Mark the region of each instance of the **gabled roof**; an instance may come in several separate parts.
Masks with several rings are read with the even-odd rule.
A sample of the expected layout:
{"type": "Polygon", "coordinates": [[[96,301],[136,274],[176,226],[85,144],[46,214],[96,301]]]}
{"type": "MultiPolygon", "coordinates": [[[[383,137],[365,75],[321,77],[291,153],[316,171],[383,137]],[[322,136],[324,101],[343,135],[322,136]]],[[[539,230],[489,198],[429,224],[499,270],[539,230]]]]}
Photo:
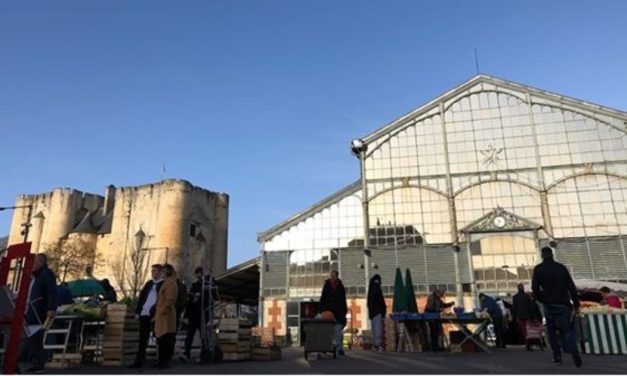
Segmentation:
{"type": "MultiPolygon", "coordinates": [[[[592,103],[528,86],[488,75],[480,74],[444,93],[432,100],[406,114],[370,134],[362,139],[368,144],[387,134],[405,125],[410,121],[438,107],[441,102],[446,101],[461,94],[480,83],[488,83],[500,87],[521,92],[527,92],[533,96],[550,100],[562,104],[608,116],[620,118],[627,122],[627,112],[592,103]]],[[[623,131],[627,132],[627,123],[625,123],[623,131]]]]}
{"type": "Polygon", "coordinates": [[[358,180],[308,208],[298,213],[290,218],[263,232],[258,233],[257,238],[258,242],[262,242],[268,240],[275,235],[297,223],[310,216],[355,193],[361,189],[361,181],[358,180]]]}
{"type": "Polygon", "coordinates": [[[71,233],[97,234],[98,230],[94,224],[92,220],[92,214],[88,211],[80,221],[77,226],[73,228],[70,232],[71,233]]]}
{"type": "Polygon", "coordinates": [[[460,230],[460,232],[465,233],[509,232],[520,231],[538,230],[542,228],[542,226],[534,222],[519,216],[503,209],[504,208],[497,207],[497,208],[489,212],[477,220],[469,224],[460,230]],[[502,218],[502,220],[500,219],[496,221],[497,218],[502,218]]]}
{"type": "Polygon", "coordinates": [[[91,212],[87,212],[77,225],[69,232],[69,234],[73,233],[94,234],[106,234],[111,232],[112,220],[113,216],[111,212],[103,216],[101,208],[91,212]]]}

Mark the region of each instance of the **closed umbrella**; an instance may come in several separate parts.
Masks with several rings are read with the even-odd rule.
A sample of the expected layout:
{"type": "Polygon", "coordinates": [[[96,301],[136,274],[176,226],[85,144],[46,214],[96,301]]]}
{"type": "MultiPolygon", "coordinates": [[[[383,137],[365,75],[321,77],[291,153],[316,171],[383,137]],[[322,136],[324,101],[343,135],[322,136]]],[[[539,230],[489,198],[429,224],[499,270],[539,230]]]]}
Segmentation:
{"type": "Polygon", "coordinates": [[[104,294],[105,292],[101,285],[99,281],[95,279],[82,279],[68,282],[68,287],[73,297],[80,297],[104,294]]]}
{"type": "Polygon", "coordinates": [[[418,308],[417,306],[415,292],[413,283],[410,270],[411,269],[407,268],[405,276],[405,286],[407,301],[407,313],[418,313],[418,308]]]}
{"type": "Polygon", "coordinates": [[[400,268],[396,267],[396,273],[394,286],[393,305],[393,313],[398,313],[407,312],[407,294],[404,286],[400,268]]]}

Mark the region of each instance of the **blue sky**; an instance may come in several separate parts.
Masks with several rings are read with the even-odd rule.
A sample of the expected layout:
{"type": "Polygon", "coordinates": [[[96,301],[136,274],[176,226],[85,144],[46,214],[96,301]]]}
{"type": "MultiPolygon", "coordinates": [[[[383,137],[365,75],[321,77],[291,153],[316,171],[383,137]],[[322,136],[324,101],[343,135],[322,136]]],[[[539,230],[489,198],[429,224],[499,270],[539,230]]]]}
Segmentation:
{"type": "MultiPolygon", "coordinates": [[[[359,178],[358,162],[350,153],[349,140],[367,134],[475,75],[474,48],[478,48],[481,72],[627,111],[627,2],[623,1],[186,1],[42,1],[4,1],[0,2],[0,206],[11,205],[19,193],[42,193],[62,186],[102,194],[106,185],[126,186],[154,182],[162,179],[162,163],[166,166],[166,178],[181,178],[208,189],[230,193],[229,266],[258,255],[256,235],[359,178]]],[[[8,233],[11,213],[0,211],[0,235],[8,233]]]]}

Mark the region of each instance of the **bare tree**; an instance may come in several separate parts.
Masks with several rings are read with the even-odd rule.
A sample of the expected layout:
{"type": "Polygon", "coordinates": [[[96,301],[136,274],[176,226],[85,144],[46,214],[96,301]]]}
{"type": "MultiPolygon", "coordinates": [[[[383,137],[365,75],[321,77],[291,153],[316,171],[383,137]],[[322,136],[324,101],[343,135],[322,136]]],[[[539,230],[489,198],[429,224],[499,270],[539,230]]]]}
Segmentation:
{"type": "Polygon", "coordinates": [[[140,291],[148,276],[149,266],[148,254],[145,249],[145,236],[136,236],[135,241],[130,248],[129,252],[127,252],[126,257],[115,261],[111,263],[113,276],[122,292],[125,297],[136,298],[140,291]]]}
{"type": "Polygon", "coordinates": [[[144,248],[145,237],[137,236],[132,248],[128,255],[128,260],[127,267],[130,273],[127,273],[127,281],[132,298],[136,298],[146,280],[148,273],[148,254],[144,248]]]}
{"type": "Polygon", "coordinates": [[[64,282],[69,279],[78,279],[84,276],[85,270],[89,267],[93,268],[101,263],[101,258],[93,245],[79,238],[63,240],[56,243],[46,245],[44,249],[48,259],[48,264],[55,273],[59,282],[64,282]]]}
{"type": "Polygon", "coordinates": [[[118,289],[124,297],[127,297],[127,292],[125,276],[125,264],[123,259],[116,259],[109,263],[111,268],[113,279],[117,283],[118,289]]]}

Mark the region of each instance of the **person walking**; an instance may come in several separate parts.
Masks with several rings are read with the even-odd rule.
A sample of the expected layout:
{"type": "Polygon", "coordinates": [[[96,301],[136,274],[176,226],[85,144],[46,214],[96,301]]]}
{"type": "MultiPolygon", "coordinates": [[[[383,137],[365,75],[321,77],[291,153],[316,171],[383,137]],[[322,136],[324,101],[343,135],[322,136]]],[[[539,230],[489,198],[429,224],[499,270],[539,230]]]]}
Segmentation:
{"type": "Polygon", "coordinates": [[[492,321],[495,334],[495,347],[500,348],[505,348],[504,334],[505,334],[504,328],[503,317],[503,313],[501,308],[495,299],[484,294],[480,292],[479,299],[481,303],[481,309],[487,311],[492,321]]]}
{"type": "Polygon", "coordinates": [[[141,368],[145,360],[146,350],[152,327],[152,321],[155,314],[155,309],[159,292],[163,282],[162,275],[162,265],[158,264],[151,265],[151,275],[152,279],[145,284],[140,292],[139,298],[135,313],[135,317],[139,320],[139,338],[138,349],[135,360],[129,368],[141,368]]]}
{"type": "Polygon", "coordinates": [[[342,348],[342,332],[347,322],[346,317],[347,311],[346,294],[344,286],[341,280],[339,279],[337,270],[332,270],[330,273],[330,278],[325,281],[319,303],[318,312],[331,311],[334,315],[336,321],[335,330],[335,337],[336,353],[339,355],[344,355],[344,352],[342,348]]]}
{"type": "Polygon", "coordinates": [[[381,352],[383,351],[382,341],[383,327],[383,321],[386,314],[386,306],[381,287],[381,278],[379,274],[375,274],[370,280],[369,284],[367,300],[368,310],[372,325],[373,346],[373,350],[381,352]]]}
{"type": "MultiPolygon", "coordinates": [[[[185,310],[185,316],[188,320],[187,331],[185,342],[184,356],[182,360],[187,361],[191,358],[191,350],[195,336],[197,331],[200,331],[202,322],[202,288],[203,288],[202,284],[204,272],[203,267],[197,267],[194,272],[196,280],[191,286],[188,292],[187,304],[185,310]]],[[[206,295],[204,299],[208,299],[206,295]]]]}
{"type": "MultiPolygon", "coordinates": [[[[425,312],[432,313],[440,313],[446,309],[453,306],[455,302],[445,303],[442,299],[446,290],[437,288],[428,296],[425,308],[425,312]]],[[[431,351],[439,352],[444,351],[444,347],[441,345],[442,325],[441,320],[429,320],[429,328],[431,343],[431,351]]]]}
{"type": "Polygon", "coordinates": [[[162,268],[163,284],[158,295],[156,306],[154,321],[154,333],[157,340],[158,352],[158,361],[155,366],[160,369],[165,369],[169,368],[169,363],[174,353],[174,349],[176,340],[176,306],[178,290],[174,269],[172,265],[166,264],[162,268]]]}
{"type": "Polygon", "coordinates": [[[47,256],[42,253],[38,253],[35,257],[27,301],[27,306],[25,320],[27,327],[27,338],[20,343],[19,359],[24,360],[30,358],[32,362],[32,366],[26,370],[30,373],[43,372],[46,355],[43,346],[44,329],[43,325],[46,319],[53,319],[57,308],[57,296],[55,275],[49,268],[47,264],[47,256]]]}
{"type": "Polygon", "coordinates": [[[522,283],[518,283],[517,288],[518,292],[513,297],[512,314],[514,319],[519,326],[524,339],[525,345],[527,350],[531,350],[531,344],[528,342],[526,329],[528,322],[536,322],[539,318],[537,306],[532,297],[526,292],[522,283]]]}
{"type": "Polygon", "coordinates": [[[576,345],[576,337],[574,325],[574,314],[578,311],[580,303],[575,285],[567,268],[562,264],[555,261],[553,257],[553,249],[545,246],[541,251],[543,261],[533,269],[532,289],[537,299],[544,305],[549,342],[553,352],[553,364],[562,365],[562,350],[560,346],[560,342],[563,347],[564,352],[570,352],[576,367],[581,367],[582,360],[576,345]],[[559,342],[557,332],[559,328],[561,340],[559,342]]]}

